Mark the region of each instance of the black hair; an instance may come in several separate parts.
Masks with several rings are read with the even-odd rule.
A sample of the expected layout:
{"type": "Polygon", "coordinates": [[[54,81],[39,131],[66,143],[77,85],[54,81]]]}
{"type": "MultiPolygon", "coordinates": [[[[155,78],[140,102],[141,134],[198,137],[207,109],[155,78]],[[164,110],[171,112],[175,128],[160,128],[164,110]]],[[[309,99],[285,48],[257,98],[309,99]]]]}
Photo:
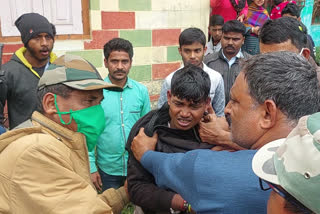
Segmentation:
{"type": "Polygon", "coordinates": [[[209,96],[211,84],[209,75],[201,68],[194,65],[190,64],[175,72],[172,78],[171,83],[171,94],[178,97],[180,99],[185,99],[190,102],[198,103],[203,102],[207,100],[209,96]]]}
{"type": "Polygon", "coordinates": [[[241,69],[245,76],[247,82],[250,95],[258,104],[262,104],[267,100],[273,100],[277,107],[288,119],[291,123],[295,126],[299,119],[303,116],[315,113],[319,110],[320,102],[320,86],[317,77],[316,69],[303,57],[295,53],[287,51],[282,51],[280,52],[271,52],[254,56],[249,59],[243,64],[241,69]]]}
{"type": "Polygon", "coordinates": [[[210,18],[209,22],[209,26],[214,26],[219,25],[223,26],[224,24],[224,18],[220,15],[212,15],[210,18]]]}
{"type": "Polygon", "coordinates": [[[130,60],[132,60],[133,54],[133,47],[130,41],[120,38],[113,38],[104,45],[104,55],[105,59],[108,59],[109,56],[112,51],[124,51],[128,53],[130,60]]]}
{"type": "Polygon", "coordinates": [[[222,29],[223,33],[227,33],[232,32],[241,33],[244,37],[246,33],[246,26],[245,28],[244,24],[237,20],[232,20],[225,22],[222,29]]]}
{"type": "Polygon", "coordinates": [[[205,35],[202,30],[201,30],[198,28],[187,28],[180,34],[179,38],[179,42],[180,48],[184,45],[190,45],[196,42],[198,42],[205,47],[206,43],[206,39],[205,35]]]}
{"type": "Polygon", "coordinates": [[[299,6],[293,3],[288,3],[282,11],[281,13],[282,17],[284,14],[288,14],[292,16],[294,16],[298,18],[300,17],[300,10],[299,6]]]}
{"type": "Polygon", "coordinates": [[[285,42],[289,40],[290,40],[295,47],[299,50],[300,50],[307,47],[307,28],[300,22],[296,19],[291,17],[284,17],[277,19],[273,20],[269,20],[261,27],[259,38],[260,38],[260,42],[264,44],[277,44],[285,42]]]}
{"type": "Polygon", "coordinates": [[[278,5],[284,1],[282,0],[273,0],[274,5],[278,5]]]}

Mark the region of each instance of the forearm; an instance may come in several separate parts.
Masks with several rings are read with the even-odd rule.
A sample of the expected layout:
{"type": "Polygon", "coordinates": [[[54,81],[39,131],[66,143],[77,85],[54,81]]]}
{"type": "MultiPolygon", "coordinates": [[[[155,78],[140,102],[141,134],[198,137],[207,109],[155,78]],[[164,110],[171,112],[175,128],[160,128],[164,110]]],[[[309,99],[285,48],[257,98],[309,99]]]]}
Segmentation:
{"type": "Polygon", "coordinates": [[[136,161],[131,155],[128,163],[128,174],[127,178],[128,182],[128,189],[131,201],[137,205],[141,206],[142,208],[154,211],[169,211],[171,204],[172,199],[175,193],[161,188],[157,186],[154,182],[153,176],[144,169],[141,164],[136,161]]]}

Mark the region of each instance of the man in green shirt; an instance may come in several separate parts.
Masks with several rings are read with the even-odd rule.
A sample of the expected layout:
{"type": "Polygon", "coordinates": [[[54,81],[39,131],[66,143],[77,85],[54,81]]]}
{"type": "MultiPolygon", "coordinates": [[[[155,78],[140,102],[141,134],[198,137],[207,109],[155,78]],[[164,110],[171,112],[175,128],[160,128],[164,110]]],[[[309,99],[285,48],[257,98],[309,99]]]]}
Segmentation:
{"type": "Polygon", "coordinates": [[[131,79],[127,76],[130,70],[132,64],[133,50],[132,44],[128,41],[120,38],[115,38],[104,44],[105,67],[108,68],[109,74],[105,79],[106,82],[115,84],[123,88],[122,92],[110,92],[106,90],[103,91],[104,99],[101,103],[105,113],[106,122],[106,126],[97,143],[96,152],[89,152],[91,178],[98,190],[104,190],[110,188],[117,188],[123,185],[127,174],[127,166],[128,154],[125,148],[128,136],[132,127],[138,119],[150,111],[150,102],[147,88],[143,85],[131,79]]]}

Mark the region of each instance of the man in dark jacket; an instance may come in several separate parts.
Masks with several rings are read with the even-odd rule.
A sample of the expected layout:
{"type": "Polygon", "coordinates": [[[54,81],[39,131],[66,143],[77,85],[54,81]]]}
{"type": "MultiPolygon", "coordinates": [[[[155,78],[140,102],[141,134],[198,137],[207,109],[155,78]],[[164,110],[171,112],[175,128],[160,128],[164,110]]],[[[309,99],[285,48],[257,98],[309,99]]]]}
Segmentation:
{"type": "Polygon", "coordinates": [[[50,63],[54,61],[56,57],[52,52],[56,31],[54,25],[48,22],[46,18],[36,13],[27,13],[19,17],[15,22],[15,24],[21,34],[21,39],[25,46],[17,50],[8,63],[3,65],[4,75],[0,93],[1,100],[0,111],[0,118],[3,118],[3,114],[5,102],[6,100],[8,105],[9,127],[11,129],[30,118],[31,114],[35,110],[37,101],[36,92],[38,82],[43,73],[50,63]]]}
{"type": "Polygon", "coordinates": [[[132,140],[138,133],[141,127],[145,127],[145,132],[148,136],[152,136],[155,131],[158,133],[159,137],[156,150],[161,152],[170,153],[185,152],[196,149],[209,149],[214,146],[206,143],[202,143],[198,131],[198,124],[209,107],[210,103],[209,93],[210,89],[210,80],[208,74],[199,67],[192,65],[188,65],[176,72],[173,76],[171,83],[171,90],[167,91],[168,102],[163,105],[159,110],[152,111],[139,120],[133,127],[129,136],[126,147],[129,151],[128,170],[127,176],[130,199],[133,203],[142,207],[145,213],[169,213],[175,210],[184,211],[188,208],[188,204],[179,194],[167,189],[162,189],[156,186],[154,177],[144,169],[140,163],[134,157],[130,148],[132,140]]]}
{"type": "Polygon", "coordinates": [[[221,40],[221,44],[222,48],[219,52],[213,53],[205,56],[204,62],[209,67],[219,72],[222,76],[224,81],[225,97],[225,103],[227,104],[229,100],[229,96],[230,90],[234,82],[240,71],[240,66],[239,62],[240,58],[248,59],[250,55],[243,51],[241,51],[241,47],[244,42],[244,36],[246,32],[245,26],[240,22],[236,20],[232,20],[227,22],[223,25],[222,32],[223,32],[221,40]]]}

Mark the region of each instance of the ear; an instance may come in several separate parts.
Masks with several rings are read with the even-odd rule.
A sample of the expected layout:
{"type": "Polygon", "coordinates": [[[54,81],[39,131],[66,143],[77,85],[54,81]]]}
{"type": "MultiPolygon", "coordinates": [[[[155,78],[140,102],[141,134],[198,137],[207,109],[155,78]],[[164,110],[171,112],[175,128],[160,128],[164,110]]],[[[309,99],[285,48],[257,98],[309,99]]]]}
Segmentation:
{"type": "Polygon", "coordinates": [[[299,20],[297,21],[301,22],[301,17],[300,17],[296,19],[299,20]]]}
{"type": "Polygon", "coordinates": [[[178,49],[180,55],[182,56],[182,50],[180,46],[178,49]]]}
{"type": "Polygon", "coordinates": [[[211,103],[211,98],[209,96],[206,101],[206,108],[208,109],[210,107],[211,103]]]}
{"type": "Polygon", "coordinates": [[[204,46],[204,54],[206,52],[207,48],[207,46],[204,46]]]}
{"type": "Polygon", "coordinates": [[[306,48],[304,48],[302,52],[302,54],[308,61],[310,57],[310,49],[306,48]]]}
{"type": "Polygon", "coordinates": [[[269,129],[273,127],[276,123],[277,117],[277,108],[275,102],[271,100],[265,100],[262,106],[261,118],[259,124],[262,129],[269,129]]]}
{"type": "Polygon", "coordinates": [[[50,115],[56,114],[57,111],[55,105],[54,98],[54,94],[52,93],[48,93],[44,95],[42,102],[43,110],[45,114],[50,115]]]}
{"type": "Polygon", "coordinates": [[[172,104],[171,103],[171,99],[172,95],[171,94],[171,90],[168,90],[167,93],[167,97],[168,105],[172,104]]]}
{"type": "Polygon", "coordinates": [[[108,63],[106,58],[104,58],[104,64],[107,69],[108,67],[108,63]]]}

